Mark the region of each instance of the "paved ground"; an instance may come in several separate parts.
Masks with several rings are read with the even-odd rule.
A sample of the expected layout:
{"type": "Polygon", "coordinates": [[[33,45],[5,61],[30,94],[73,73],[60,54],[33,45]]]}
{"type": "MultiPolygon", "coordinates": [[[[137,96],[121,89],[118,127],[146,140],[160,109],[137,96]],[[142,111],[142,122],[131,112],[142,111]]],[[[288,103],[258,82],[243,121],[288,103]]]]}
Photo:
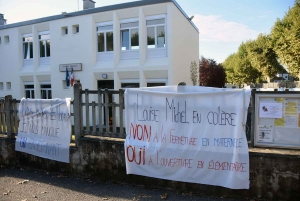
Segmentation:
{"type": "MultiPolygon", "coordinates": [[[[221,200],[228,201],[239,200],[237,199],[228,199],[224,198],[195,195],[186,195],[168,191],[154,189],[150,189],[134,186],[101,182],[92,180],[69,176],[65,176],[53,173],[48,173],[48,172],[24,169],[0,167],[0,200],[3,201],[67,201],[101,201],[105,200],[112,201],[126,201],[130,200],[135,201],[154,201],[158,200],[181,201],[208,201],[221,200]]],[[[239,199],[243,201],[247,199],[239,199]]]]}

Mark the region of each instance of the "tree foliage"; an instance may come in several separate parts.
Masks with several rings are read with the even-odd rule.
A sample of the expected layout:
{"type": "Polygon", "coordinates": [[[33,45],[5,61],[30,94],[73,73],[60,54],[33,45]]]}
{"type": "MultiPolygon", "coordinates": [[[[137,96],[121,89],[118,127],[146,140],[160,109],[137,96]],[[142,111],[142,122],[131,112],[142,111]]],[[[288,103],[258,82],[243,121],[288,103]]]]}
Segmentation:
{"type": "Polygon", "coordinates": [[[234,54],[232,54],[221,64],[224,66],[228,83],[237,84],[241,85],[244,83],[256,83],[261,81],[261,73],[251,65],[251,62],[250,62],[246,44],[242,43],[239,47],[238,52],[234,54]]]}
{"type": "Polygon", "coordinates": [[[256,40],[249,40],[239,46],[237,53],[229,55],[222,64],[226,70],[227,82],[240,85],[244,83],[258,83],[264,81],[270,81],[270,78],[273,78],[279,72],[283,70],[283,68],[277,60],[277,56],[275,52],[271,46],[271,40],[270,36],[260,34],[256,40]]]}
{"type": "Polygon", "coordinates": [[[221,64],[217,64],[215,60],[211,59],[207,59],[203,57],[201,57],[201,59],[199,63],[200,71],[200,86],[218,87],[220,88],[224,86],[226,78],[225,70],[221,64]]]}
{"type": "Polygon", "coordinates": [[[300,78],[300,0],[296,0],[294,5],[287,13],[282,20],[278,19],[275,23],[270,35],[265,35],[261,34],[254,40],[248,40],[240,45],[237,53],[228,56],[226,60],[222,64],[226,70],[227,82],[236,84],[249,83],[255,83],[263,81],[268,81],[268,82],[280,72],[284,71],[282,64],[286,65],[288,71],[292,76],[300,78]]]}
{"type": "Polygon", "coordinates": [[[273,47],[279,58],[280,62],[286,65],[290,74],[300,79],[300,0],[296,0],[294,5],[286,14],[282,20],[278,19],[272,29],[271,33],[273,41],[273,47]]]}
{"type": "Polygon", "coordinates": [[[200,84],[198,82],[198,75],[199,69],[196,62],[194,60],[192,63],[191,61],[190,72],[190,77],[194,87],[196,85],[200,84]]]}
{"type": "Polygon", "coordinates": [[[248,55],[248,58],[250,62],[252,67],[259,71],[263,77],[263,79],[269,82],[270,82],[270,78],[272,78],[277,75],[277,73],[283,70],[283,68],[280,64],[277,59],[277,56],[275,52],[272,47],[271,41],[271,37],[268,35],[264,35],[260,34],[257,38],[256,40],[251,40],[245,43],[248,55]]]}

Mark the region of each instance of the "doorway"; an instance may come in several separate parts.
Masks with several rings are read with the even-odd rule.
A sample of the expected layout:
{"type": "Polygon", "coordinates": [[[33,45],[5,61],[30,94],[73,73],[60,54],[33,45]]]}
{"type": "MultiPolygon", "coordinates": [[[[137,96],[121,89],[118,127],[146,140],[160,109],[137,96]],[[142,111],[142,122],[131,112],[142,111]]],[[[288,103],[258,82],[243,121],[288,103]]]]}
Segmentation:
{"type": "MultiPolygon", "coordinates": [[[[114,89],[114,80],[98,80],[98,90],[99,88],[102,89],[114,89]]],[[[103,115],[102,122],[98,122],[101,123],[102,123],[102,125],[106,126],[106,113],[105,108],[102,108],[103,115]]],[[[109,107],[109,123],[111,126],[112,122],[112,109],[113,108],[109,107]]],[[[110,94],[108,96],[108,103],[112,103],[113,102],[113,98],[112,96],[114,95],[110,94]]],[[[102,102],[105,103],[105,97],[106,96],[102,95],[102,102]]]]}

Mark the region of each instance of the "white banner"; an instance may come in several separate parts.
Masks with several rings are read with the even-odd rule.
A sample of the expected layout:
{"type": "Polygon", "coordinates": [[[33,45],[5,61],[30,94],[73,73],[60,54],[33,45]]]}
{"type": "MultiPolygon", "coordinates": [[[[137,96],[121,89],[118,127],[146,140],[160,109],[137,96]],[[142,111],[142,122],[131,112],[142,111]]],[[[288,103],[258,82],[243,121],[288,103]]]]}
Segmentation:
{"type": "Polygon", "coordinates": [[[181,86],[170,86],[166,87],[143,88],[137,89],[127,89],[125,93],[125,102],[126,140],[124,145],[127,174],[133,174],[177,181],[214,185],[221,186],[233,189],[249,189],[249,158],[247,140],[245,132],[245,125],[250,97],[250,89],[223,89],[203,87],[181,86]]]}
{"type": "Polygon", "coordinates": [[[22,99],[19,108],[19,119],[20,119],[17,138],[15,148],[18,151],[28,153],[37,156],[63,162],[69,163],[69,151],[71,136],[70,111],[70,99],[22,99]]]}

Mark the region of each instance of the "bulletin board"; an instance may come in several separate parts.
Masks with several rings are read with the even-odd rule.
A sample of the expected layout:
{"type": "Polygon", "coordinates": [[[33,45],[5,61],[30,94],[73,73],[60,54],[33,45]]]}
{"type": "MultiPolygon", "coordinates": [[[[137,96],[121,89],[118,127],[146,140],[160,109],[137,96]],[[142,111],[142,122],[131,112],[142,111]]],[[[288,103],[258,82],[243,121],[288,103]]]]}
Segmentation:
{"type": "Polygon", "coordinates": [[[255,94],[255,119],[254,142],[255,146],[267,147],[290,148],[300,149],[300,94],[276,94],[255,94]]]}

